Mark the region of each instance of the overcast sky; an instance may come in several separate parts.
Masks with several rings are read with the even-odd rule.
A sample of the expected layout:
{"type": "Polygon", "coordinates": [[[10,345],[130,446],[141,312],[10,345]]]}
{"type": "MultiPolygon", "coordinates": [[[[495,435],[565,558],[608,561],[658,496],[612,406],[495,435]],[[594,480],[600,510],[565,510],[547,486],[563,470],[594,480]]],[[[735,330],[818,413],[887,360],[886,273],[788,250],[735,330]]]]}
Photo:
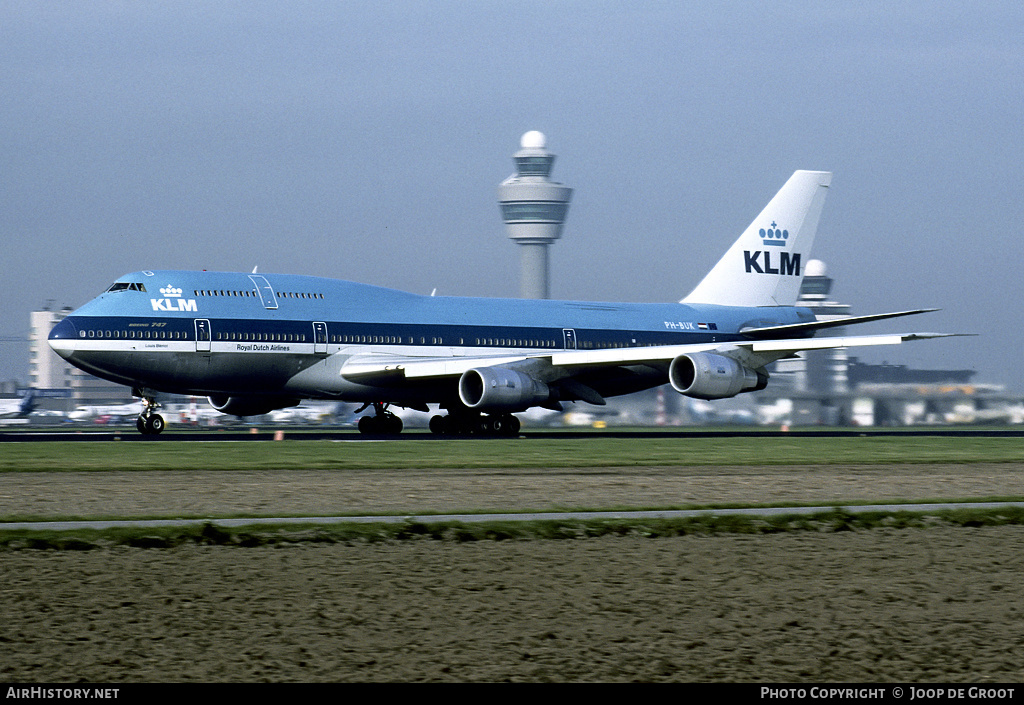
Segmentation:
{"type": "MultiPolygon", "coordinates": [[[[553,298],[615,301],[675,301],[690,291],[796,168],[834,171],[814,250],[836,280],[832,295],[860,314],[927,306],[943,311],[862,328],[862,332],[937,331],[978,333],[980,337],[922,342],[860,354],[863,359],[931,368],[977,369],[977,379],[1023,392],[1024,68],[1024,5],[1019,0],[804,2],[405,1],[379,2],[49,2],[6,0],[0,7],[0,292],[0,337],[26,337],[29,311],[47,304],[80,306],[129,270],[175,268],[300,273],[342,278],[426,293],[502,297],[518,295],[518,250],[505,235],[495,195],[526,130],[542,130],[557,158],[552,177],[576,189],[562,239],[551,249],[553,298]]],[[[0,378],[27,381],[27,343],[0,341],[0,378]]]]}

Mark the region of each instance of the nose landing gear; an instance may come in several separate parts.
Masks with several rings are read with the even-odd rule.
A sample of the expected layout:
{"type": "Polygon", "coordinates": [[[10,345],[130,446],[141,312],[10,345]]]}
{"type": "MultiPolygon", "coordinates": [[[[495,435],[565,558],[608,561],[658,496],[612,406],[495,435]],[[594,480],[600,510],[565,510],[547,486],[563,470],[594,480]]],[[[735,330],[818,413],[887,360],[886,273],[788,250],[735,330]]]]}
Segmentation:
{"type": "Polygon", "coordinates": [[[145,403],[145,408],[139,416],[136,422],[137,430],[144,435],[156,435],[162,432],[165,427],[165,421],[161,415],[154,412],[160,406],[152,396],[144,396],[140,393],[135,396],[143,396],[145,403]]]}
{"type": "Polygon", "coordinates": [[[165,422],[162,416],[155,413],[147,415],[141,413],[136,422],[136,426],[139,432],[145,435],[155,435],[161,433],[165,427],[165,422]]]}

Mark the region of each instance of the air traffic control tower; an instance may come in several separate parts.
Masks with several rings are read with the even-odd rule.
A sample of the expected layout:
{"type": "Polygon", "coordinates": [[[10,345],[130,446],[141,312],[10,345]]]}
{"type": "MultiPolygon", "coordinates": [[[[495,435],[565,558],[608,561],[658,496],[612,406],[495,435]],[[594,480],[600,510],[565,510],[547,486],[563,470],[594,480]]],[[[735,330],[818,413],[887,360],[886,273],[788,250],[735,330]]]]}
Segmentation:
{"type": "Polygon", "coordinates": [[[513,157],[517,171],[498,186],[498,194],[502,217],[506,225],[508,236],[521,247],[521,298],[549,299],[548,247],[560,237],[572,193],[571,188],[549,179],[555,156],[546,150],[546,137],[538,131],[528,131],[521,137],[521,148],[513,157]]]}

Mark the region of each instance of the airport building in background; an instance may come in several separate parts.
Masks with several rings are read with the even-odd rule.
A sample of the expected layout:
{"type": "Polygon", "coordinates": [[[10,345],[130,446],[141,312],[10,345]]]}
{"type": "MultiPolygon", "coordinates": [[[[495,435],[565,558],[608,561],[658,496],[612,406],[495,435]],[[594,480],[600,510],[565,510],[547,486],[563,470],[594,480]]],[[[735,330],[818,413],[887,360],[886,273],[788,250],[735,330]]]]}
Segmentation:
{"type": "MultiPolygon", "coordinates": [[[[779,360],[771,368],[772,385],[776,394],[786,394],[793,403],[792,417],[812,425],[848,425],[850,415],[845,409],[841,400],[848,398],[851,391],[847,372],[849,364],[848,352],[846,348],[812,351],[802,351],[792,358],[779,360]]],[[[825,264],[819,260],[812,260],[807,263],[796,306],[809,308],[818,320],[837,320],[850,317],[850,306],[829,299],[834,281],[827,274],[825,264]]],[[[831,329],[829,336],[840,337],[846,334],[846,327],[831,329]]]]}
{"type": "Polygon", "coordinates": [[[521,148],[513,157],[517,171],[498,186],[498,198],[508,237],[515,241],[520,249],[521,298],[548,299],[550,294],[549,273],[549,248],[561,235],[572,194],[572,188],[549,179],[556,156],[547,151],[545,135],[537,131],[529,131],[521,137],[521,148]]]}

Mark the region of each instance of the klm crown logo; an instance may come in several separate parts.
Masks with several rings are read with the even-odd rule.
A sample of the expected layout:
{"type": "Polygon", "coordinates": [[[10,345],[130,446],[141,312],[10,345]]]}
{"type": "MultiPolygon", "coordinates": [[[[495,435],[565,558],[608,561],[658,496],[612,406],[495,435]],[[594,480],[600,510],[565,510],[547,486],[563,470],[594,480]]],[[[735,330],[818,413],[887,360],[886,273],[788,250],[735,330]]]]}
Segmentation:
{"type": "MultiPolygon", "coordinates": [[[[744,268],[746,273],[792,276],[801,276],[801,254],[795,252],[766,249],[762,251],[744,250],[744,268]]],[[[777,223],[773,221],[770,227],[759,229],[759,235],[765,248],[785,248],[788,244],[790,234],[788,230],[778,227],[777,223]]]]}
{"type": "Polygon", "coordinates": [[[169,298],[174,297],[181,297],[183,290],[170,285],[160,289],[160,293],[165,297],[169,298]]]}
{"type": "Polygon", "coordinates": [[[773,221],[770,228],[766,229],[762,228],[759,230],[759,234],[765,246],[784,247],[789,237],[789,231],[777,227],[777,224],[773,221]]]}

